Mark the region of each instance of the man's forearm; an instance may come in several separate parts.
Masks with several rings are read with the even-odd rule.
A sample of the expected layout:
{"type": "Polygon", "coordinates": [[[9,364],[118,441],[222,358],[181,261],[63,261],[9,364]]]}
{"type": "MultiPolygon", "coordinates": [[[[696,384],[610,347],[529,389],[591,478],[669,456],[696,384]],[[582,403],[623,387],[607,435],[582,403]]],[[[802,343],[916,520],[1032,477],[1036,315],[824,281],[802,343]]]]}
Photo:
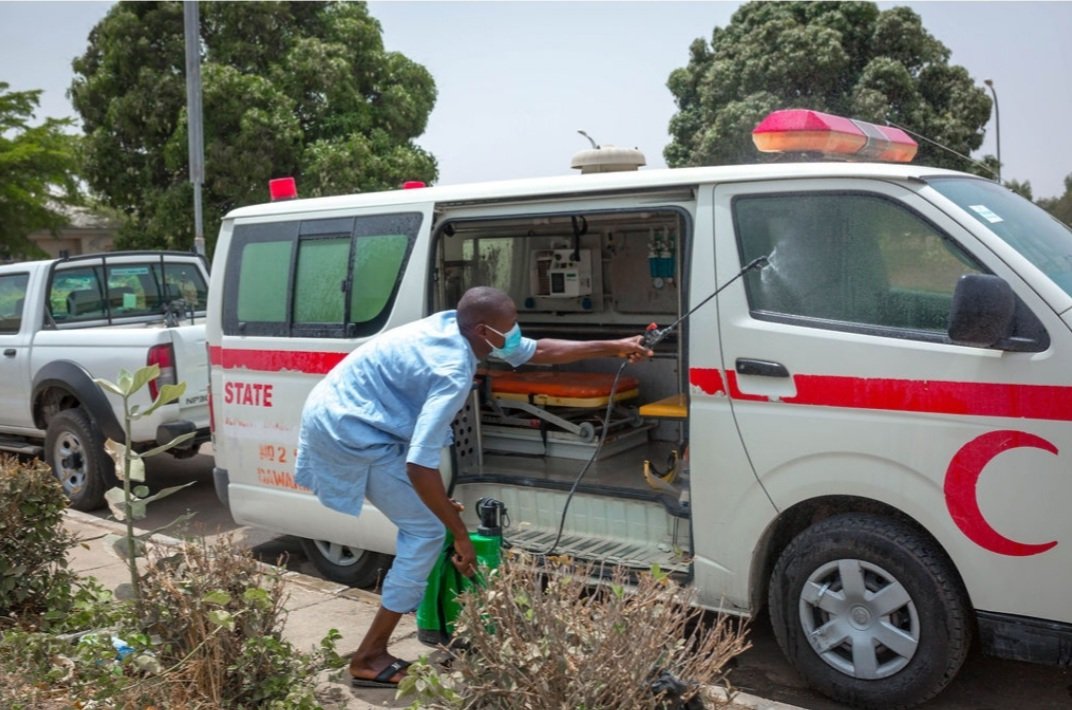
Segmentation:
{"type": "Polygon", "coordinates": [[[590,358],[603,357],[616,357],[623,354],[621,340],[596,340],[578,341],[544,338],[537,341],[537,350],[530,362],[537,364],[564,364],[590,358]]]}
{"type": "Polygon", "coordinates": [[[457,510],[447,494],[438,470],[408,463],[407,468],[407,474],[417,493],[422,501],[456,538],[468,536],[468,532],[457,510]]]}

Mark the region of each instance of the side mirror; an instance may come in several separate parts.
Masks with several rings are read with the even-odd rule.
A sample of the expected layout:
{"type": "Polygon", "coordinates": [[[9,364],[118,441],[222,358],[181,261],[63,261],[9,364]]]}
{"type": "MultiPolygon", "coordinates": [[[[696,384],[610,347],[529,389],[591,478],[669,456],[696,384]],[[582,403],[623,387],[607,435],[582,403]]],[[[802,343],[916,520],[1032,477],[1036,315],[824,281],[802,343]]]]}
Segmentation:
{"type": "Polygon", "coordinates": [[[953,295],[948,325],[948,336],[954,343],[981,347],[991,347],[1008,335],[1016,309],[1016,297],[1008,283],[995,275],[969,274],[961,277],[957,284],[953,295]]]}

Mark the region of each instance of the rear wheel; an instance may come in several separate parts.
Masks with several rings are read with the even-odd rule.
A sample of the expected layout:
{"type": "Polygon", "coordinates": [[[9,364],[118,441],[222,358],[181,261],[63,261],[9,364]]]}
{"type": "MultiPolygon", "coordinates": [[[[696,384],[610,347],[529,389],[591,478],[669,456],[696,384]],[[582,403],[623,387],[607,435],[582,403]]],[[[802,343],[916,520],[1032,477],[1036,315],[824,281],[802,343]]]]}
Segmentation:
{"type": "Polygon", "coordinates": [[[355,587],[370,587],[379,582],[390,566],[392,556],[321,540],[303,539],[301,541],[303,550],[316,569],[328,579],[335,582],[355,587]]]}
{"type": "Polygon", "coordinates": [[[838,701],[869,708],[900,708],[919,704],[937,694],[950,682],[962,664],[970,645],[971,634],[966,600],[952,566],[929,539],[904,523],[873,515],[849,514],[832,517],[805,530],[793,540],[778,560],[771,579],[769,599],[773,630],[784,653],[813,687],[838,701]]]}
{"type": "Polygon", "coordinates": [[[104,506],[104,492],[117,483],[113,461],[104,450],[104,437],[83,409],[75,408],[61,411],[50,419],[46,433],[45,446],[46,460],[61,483],[73,509],[90,511],[104,506]]]}

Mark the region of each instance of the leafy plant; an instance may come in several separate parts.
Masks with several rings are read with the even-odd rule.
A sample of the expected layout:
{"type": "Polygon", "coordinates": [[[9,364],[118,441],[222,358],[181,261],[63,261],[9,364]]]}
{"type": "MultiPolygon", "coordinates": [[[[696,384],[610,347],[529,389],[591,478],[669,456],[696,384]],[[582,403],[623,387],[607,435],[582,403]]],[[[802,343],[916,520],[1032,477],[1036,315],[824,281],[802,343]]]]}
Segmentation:
{"type": "Polygon", "coordinates": [[[311,678],[321,668],[342,666],[343,661],[333,648],[340,634],[332,628],[315,654],[298,653],[282,636],[285,592],[281,570],[263,567],[246,551],[236,551],[233,541],[225,535],[214,543],[186,544],[170,558],[156,552],[144,580],[145,605],[149,616],[142,621],[145,634],[154,641],[154,649],[163,667],[168,668],[167,683],[174,688],[167,704],[174,707],[208,704],[212,707],[271,707],[275,704],[296,708],[315,707],[311,678]]]}
{"type": "MultiPolygon", "coordinates": [[[[31,617],[51,607],[62,606],[67,600],[73,578],[67,567],[66,552],[76,541],[63,527],[63,512],[68,506],[62,488],[47,466],[39,461],[26,464],[13,457],[2,456],[0,460],[0,615],[31,617]]],[[[48,618],[40,618],[39,623],[48,623],[48,618]]]]}
{"type": "Polygon", "coordinates": [[[460,595],[461,605],[449,672],[439,671],[425,662],[411,666],[399,689],[399,696],[417,698],[411,708],[431,707],[482,710],[559,707],[563,708],[640,709],[683,707],[707,685],[725,681],[724,664],[748,647],[743,627],[722,617],[709,624],[702,610],[692,605],[692,592],[679,586],[657,567],[632,579],[628,571],[615,567],[605,584],[593,590],[591,580],[608,575],[590,565],[579,565],[567,560],[551,560],[544,567],[526,556],[514,555],[489,575],[486,587],[475,587],[460,595]]]}
{"type": "MultiPolygon", "coordinates": [[[[144,542],[152,535],[190,518],[193,514],[183,514],[167,525],[136,535],[134,531],[134,521],[145,518],[148,503],[166,497],[194,482],[162,489],[153,495],[145,484],[145,458],[164,452],[193,437],[195,433],[191,432],[179,436],[167,443],[142,453],[137,452],[125,445],[108,439],[104,447],[116,464],[116,476],[123,486],[110,489],[105,494],[105,498],[116,519],[126,523],[126,535],[113,546],[128,563],[135,605],[140,616],[142,601],[137,560],[144,552],[144,542]]],[[[129,402],[133,396],[161,374],[159,366],[155,364],[138,369],[134,374],[122,369],[116,383],[98,377],[94,381],[105,390],[122,398],[124,416],[123,429],[126,441],[130,441],[133,421],[150,414],[160,407],[181,397],[186,387],[185,382],[160,386],[157,396],[147,408],[129,402]]]]}

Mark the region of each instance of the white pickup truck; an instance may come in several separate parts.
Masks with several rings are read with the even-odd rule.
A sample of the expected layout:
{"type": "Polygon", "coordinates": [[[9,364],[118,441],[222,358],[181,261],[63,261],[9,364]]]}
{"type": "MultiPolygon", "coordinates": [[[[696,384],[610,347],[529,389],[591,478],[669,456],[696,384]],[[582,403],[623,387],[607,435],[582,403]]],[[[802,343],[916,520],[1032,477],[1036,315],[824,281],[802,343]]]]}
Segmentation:
{"type": "Polygon", "coordinates": [[[87,511],[102,506],[104,492],[115,483],[113,463],[103,449],[106,438],[124,442],[122,401],[94,384],[94,378],[116,379],[121,368],[132,372],[153,362],[160,366],[161,378],[135,396],[135,402],[147,406],[159,385],[183,381],[187,386],[183,397],[132,423],[134,448],[149,448],[192,430],[197,435],[172,453],[179,457],[192,456],[210,436],[204,319],[208,274],[204,259],[191,253],[149,251],[112,253],[0,265],[0,450],[45,456],[75,508],[87,511]]]}

